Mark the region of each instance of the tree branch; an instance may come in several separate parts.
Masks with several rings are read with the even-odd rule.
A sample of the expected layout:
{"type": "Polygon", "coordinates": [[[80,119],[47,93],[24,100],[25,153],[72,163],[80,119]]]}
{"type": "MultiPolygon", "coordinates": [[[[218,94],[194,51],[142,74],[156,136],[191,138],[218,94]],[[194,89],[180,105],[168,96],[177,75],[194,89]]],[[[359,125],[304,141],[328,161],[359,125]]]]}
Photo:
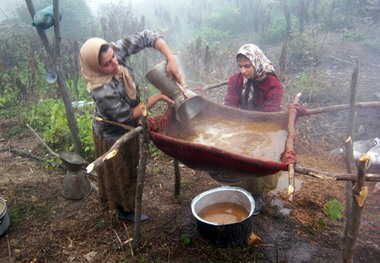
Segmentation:
{"type": "Polygon", "coordinates": [[[105,161],[110,159],[114,157],[118,152],[120,147],[121,146],[127,141],[138,135],[142,130],[142,127],[138,127],[133,130],[127,133],[118,139],[114,144],[108,151],[88,165],[86,168],[87,173],[91,173],[94,169],[102,165],[105,161]]]}

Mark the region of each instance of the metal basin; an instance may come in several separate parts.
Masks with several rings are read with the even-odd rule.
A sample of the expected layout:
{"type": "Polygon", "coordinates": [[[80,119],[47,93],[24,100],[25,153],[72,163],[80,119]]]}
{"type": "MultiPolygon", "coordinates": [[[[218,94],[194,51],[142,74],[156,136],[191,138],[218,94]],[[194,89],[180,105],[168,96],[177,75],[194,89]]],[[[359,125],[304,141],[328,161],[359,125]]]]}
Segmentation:
{"type": "Polygon", "coordinates": [[[10,223],[9,215],[8,215],[6,202],[1,197],[0,200],[0,236],[4,234],[9,227],[10,223]]]}
{"type": "Polygon", "coordinates": [[[253,213],[255,206],[254,200],[249,192],[243,189],[238,187],[223,186],[201,193],[192,200],[191,207],[192,213],[196,220],[198,233],[204,239],[216,246],[222,247],[235,246],[244,243],[252,232],[253,220],[253,213]],[[248,214],[247,217],[240,221],[222,224],[205,220],[200,214],[204,209],[216,204],[223,204],[226,203],[232,203],[238,205],[246,210],[248,214]]]}

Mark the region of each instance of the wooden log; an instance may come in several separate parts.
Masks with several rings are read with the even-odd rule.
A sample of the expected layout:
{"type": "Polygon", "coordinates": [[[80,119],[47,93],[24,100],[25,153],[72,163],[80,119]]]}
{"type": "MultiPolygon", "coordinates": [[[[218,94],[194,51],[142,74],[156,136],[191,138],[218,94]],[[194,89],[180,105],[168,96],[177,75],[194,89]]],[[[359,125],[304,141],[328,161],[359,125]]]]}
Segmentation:
{"type": "MultiPolygon", "coordinates": [[[[285,151],[288,152],[293,152],[294,150],[294,138],[296,137],[296,133],[295,126],[297,115],[297,110],[293,103],[290,107],[288,117],[288,133],[287,138],[285,142],[285,151]]],[[[289,201],[292,201],[294,197],[295,187],[295,186],[294,163],[290,163],[288,166],[288,197],[289,201]]],[[[295,98],[294,101],[295,104],[299,102],[299,99],[302,93],[298,93],[295,98]]]]}
{"type": "Polygon", "coordinates": [[[7,151],[11,152],[11,153],[19,155],[23,157],[27,157],[32,158],[39,161],[44,162],[45,160],[44,158],[40,157],[29,152],[24,151],[19,149],[13,148],[3,148],[5,149],[1,149],[0,152],[7,151]]]}
{"type": "MultiPolygon", "coordinates": [[[[355,114],[356,92],[357,81],[358,77],[359,68],[358,61],[357,64],[353,71],[352,75],[351,86],[350,100],[349,121],[347,125],[347,139],[345,144],[346,152],[346,158],[345,156],[346,164],[346,168],[348,172],[352,173],[356,172],[356,168],[353,151],[353,143],[352,138],[354,130],[355,114]]],[[[346,245],[347,243],[347,239],[349,239],[350,232],[352,231],[352,216],[351,218],[352,212],[352,182],[347,180],[346,187],[346,215],[347,215],[345,227],[344,238],[346,245]]],[[[350,257],[348,248],[345,244],[345,246],[343,253],[343,258],[350,257]]],[[[352,262],[352,258],[347,261],[352,262]]]]}
{"type": "Polygon", "coordinates": [[[202,88],[204,89],[202,90],[206,91],[217,88],[222,86],[226,86],[224,85],[228,84],[228,81],[223,81],[225,82],[221,82],[216,84],[210,85],[208,85],[202,88]]]}
{"type": "Polygon", "coordinates": [[[119,148],[126,142],[141,133],[142,129],[141,125],[133,130],[127,133],[118,139],[114,144],[106,153],[99,157],[87,166],[86,169],[87,173],[91,173],[95,168],[101,166],[105,161],[110,159],[114,157],[118,152],[119,148]]]}
{"type": "Polygon", "coordinates": [[[358,237],[362,214],[364,206],[365,201],[368,194],[368,189],[365,183],[365,172],[367,164],[370,159],[369,155],[365,155],[359,158],[358,175],[358,179],[352,189],[353,200],[352,203],[352,208],[349,214],[346,215],[347,219],[346,230],[345,235],[343,257],[343,262],[353,262],[354,253],[356,241],[358,237]]]}
{"type": "MultiPolygon", "coordinates": [[[[317,108],[315,109],[307,109],[307,111],[308,115],[315,114],[325,113],[335,111],[345,110],[350,109],[350,104],[341,104],[339,105],[335,105],[317,108]]],[[[372,108],[380,108],[380,102],[373,101],[371,102],[359,102],[354,104],[353,106],[355,110],[359,109],[372,108]]]]}
{"type": "Polygon", "coordinates": [[[175,197],[178,197],[180,194],[180,171],[179,164],[178,160],[174,159],[173,160],[174,170],[175,176],[174,193],[175,197]]]}
{"type": "Polygon", "coordinates": [[[26,124],[26,125],[32,132],[41,142],[44,146],[49,152],[51,154],[58,158],[60,158],[59,154],[53,151],[45,142],[34,130],[29,124],[26,124]]]}
{"type": "MultiPolygon", "coordinates": [[[[295,172],[298,173],[306,175],[314,178],[327,180],[342,181],[349,181],[354,182],[358,179],[356,174],[342,173],[334,173],[322,171],[316,169],[308,168],[300,166],[297,164],[295,167],[295,172]]],[[[365,177],[365,180],[371,182],[379,182],[380,180],[380,174],[371,174],[367,173],[365,177]]]]}

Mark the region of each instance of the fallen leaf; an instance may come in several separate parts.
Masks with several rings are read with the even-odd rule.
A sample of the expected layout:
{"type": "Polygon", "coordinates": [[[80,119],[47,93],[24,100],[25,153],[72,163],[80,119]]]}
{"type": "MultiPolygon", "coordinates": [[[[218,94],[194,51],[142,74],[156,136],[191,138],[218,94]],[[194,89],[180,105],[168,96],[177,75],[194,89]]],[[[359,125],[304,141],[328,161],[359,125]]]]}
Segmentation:
{"type": "Polygon", "coordinates": [[[247,244],[250,245],[254,245],[261,242],[261,238],[258,236],[253,232],[249,235],[249,236],[247,240],[247,244]]]}
{"type": "Polygon", "coordinates": [[[84,258],[89,262],[91,262],[97,254],[97,252],[93,251],[90,252],[84,255],[84,258]]]}

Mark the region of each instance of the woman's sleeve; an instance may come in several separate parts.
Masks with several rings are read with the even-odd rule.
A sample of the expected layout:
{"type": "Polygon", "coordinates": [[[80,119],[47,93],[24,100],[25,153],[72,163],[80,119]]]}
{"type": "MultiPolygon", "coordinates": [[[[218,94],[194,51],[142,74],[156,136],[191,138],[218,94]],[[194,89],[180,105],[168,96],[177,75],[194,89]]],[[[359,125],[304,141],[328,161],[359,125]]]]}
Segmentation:
{"type": "Polygon", "coordinates": [[[276,112],[281,111],[281,104],[283,96],[283,87],[280,81],[276,79],[270,85],[266,96],[265,97],[265,103],[263,111],[266,112],[276,112]]]}
{"type": "Polygon", "coordinates": [[[154,31],[149,30],[145,30],[140,32],[127,36],[124,38],[115,42],[110,42],[113,47],[115,52],[117,52],[120,57],[125,58],[133,54],[135,54],[146,48],[150,48],[155,46],[155,43],[158,38],[162,37],[159,33],[154,31]]]}
{"type": "Polygon", "coordinates": [[[240,82],[239,73],[237,73],[230,77],[228,81],[228,87],[227,92],[224,98],[224,105],[236,108],[240,108],[241,104],[241,87],[240,82]]]}
{"type": "Polygon", "coordinates": [[[133,109],[130,104],[125,101],[126,98],[123,98],[121,94],[105,85],[102,87],[94,90],[92,93],[94,100],[97,106],[97,109],[102,116],[110,120],[122,123],[130,123],[133,119],[133,109]]]}

